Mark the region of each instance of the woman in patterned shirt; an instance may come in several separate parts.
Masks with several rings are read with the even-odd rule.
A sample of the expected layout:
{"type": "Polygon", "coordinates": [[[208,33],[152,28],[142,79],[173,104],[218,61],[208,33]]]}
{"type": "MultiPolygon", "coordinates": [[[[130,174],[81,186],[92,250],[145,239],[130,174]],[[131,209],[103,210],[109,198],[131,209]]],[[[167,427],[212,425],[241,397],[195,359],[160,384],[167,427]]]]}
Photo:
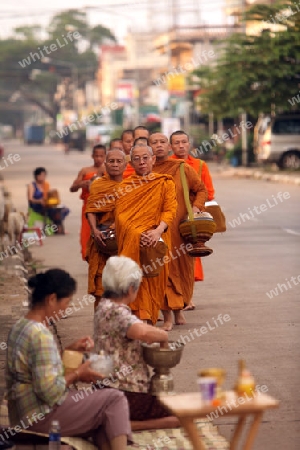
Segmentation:
{"type": "Polygon", "coordinates": [[[173,428],[179,425],[178,419],[174,417],[158,402],[157,398],[149,393],[150,379],[149,371],[142,355],[141,341],[149,343],[160,343],[162,347],[168,347],[168,332],[147,324],[132,314],[128,304],[135,300],[142,278],[142,272],[137,263],[128,257],[117,256],[109,258],[103,271],[102,280],[104,294],[96,309],[94,321],[94,331],[95,349],[99,351],[103,350],[114,357],[114,374],[107,381],[110,387],[115,387],[124,392],[129,403],[131,425],[133,430],[157,429],[162,428],[173,428]]]}
{"type": "MultiPolygon", "coordinates": [[[[115,450],[125,450],[131,432],[129,418],[128,404],[124,395],[119,391],[114,389],[98,390],[89,395],[82,396],[80,402],[76,396],[76,391],[67,389],[76,381],[91,382],[99,382],[103,377],[91,369],[89,360],[81,365],[75,372],[65,375],[60,354],[53,336],[47,327],[51,317],[58,313],[63,314],[67,308],[76,289],[76,281],[66,272],[60,269],[51,269],[30,279],[28,284],[32,291],[31,308],[25,317],[20,319],[12,328],[8,336],[6,377],[8,394],[8,405],[10,421],[16,432],[26,430],[48,434],[52,420],[59,420],[62,436],[93,436],[97,448],[115,450]]],[[[94,346],[94,341],[87,336],[80,339],[67,348],[71,350],[83,351],[94,346]]]]}

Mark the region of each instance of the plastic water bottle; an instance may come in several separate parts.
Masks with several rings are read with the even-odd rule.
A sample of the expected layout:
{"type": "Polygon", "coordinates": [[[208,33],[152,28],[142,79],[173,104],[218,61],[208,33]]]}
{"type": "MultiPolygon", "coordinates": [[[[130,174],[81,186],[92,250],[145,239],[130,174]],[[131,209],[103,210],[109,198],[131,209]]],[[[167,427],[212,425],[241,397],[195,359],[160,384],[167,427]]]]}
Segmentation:
{"type": "Polygon", "coordinates": [[[54,420],[55,421],[52,421],[50,430],[49,431],[49,450],[60,450],[61,444],[60,426],[58,421],[54,420]]]}

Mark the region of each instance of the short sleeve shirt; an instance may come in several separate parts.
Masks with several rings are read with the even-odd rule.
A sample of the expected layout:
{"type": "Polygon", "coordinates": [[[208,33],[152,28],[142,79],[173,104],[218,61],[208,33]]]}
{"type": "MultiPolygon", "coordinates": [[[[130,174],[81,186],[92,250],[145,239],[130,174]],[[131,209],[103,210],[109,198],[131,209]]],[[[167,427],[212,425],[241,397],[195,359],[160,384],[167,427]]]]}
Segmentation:
{"type": "Polygon", "coordinates": [[[66,394],[66,382],[64,377],[62,361],[53,336],[46,326],[41,323],[31,320],[22,317],[12,328],[9,334],[7,348],[6,385],[7,383],[9,413],[11,426],[17,424],[26,417],[30,419],[31,415],[35,413],[45,414],[49,413],[54,405],[60,404],[64,401],[66,394]]]}
{"type": "Polygon", "coordinates": [[[133,315],[129,307],[123,304],[120,304],[109,299],[102,299],[99,304],[95,313],[94,326],[95,333],[94,338],[96,351],[103,350],[113,357],[114,363],[114,371],[111,379],[110,386],[126,391],[148,393],[150,379],[148,367],[143,359],[141,341],[127,338],[127,331],[134,323],[142,323],[142,321],[133,315]]]}

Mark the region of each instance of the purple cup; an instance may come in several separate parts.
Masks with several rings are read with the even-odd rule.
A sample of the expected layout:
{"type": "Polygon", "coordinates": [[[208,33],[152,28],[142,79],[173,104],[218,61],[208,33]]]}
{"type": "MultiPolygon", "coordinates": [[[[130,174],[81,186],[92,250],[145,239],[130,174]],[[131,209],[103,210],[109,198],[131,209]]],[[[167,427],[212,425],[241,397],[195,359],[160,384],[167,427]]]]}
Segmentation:
{"type": "Polygon", "coordinates": [[[199,377],[198,380],[202,401],[206,404],[210,404],[215,398],[216,397],[217,379],[212,377],[199,377]]]}

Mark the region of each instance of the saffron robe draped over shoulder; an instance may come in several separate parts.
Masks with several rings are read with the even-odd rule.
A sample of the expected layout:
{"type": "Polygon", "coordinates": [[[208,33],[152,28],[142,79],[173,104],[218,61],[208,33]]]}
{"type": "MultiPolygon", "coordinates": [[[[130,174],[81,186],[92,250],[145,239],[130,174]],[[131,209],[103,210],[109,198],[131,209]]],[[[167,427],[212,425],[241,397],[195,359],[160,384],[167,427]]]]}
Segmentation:
{"type": "Polygon", "coordinates": [[[123,179],[125,179],[133,175],[135,175],[135,171],[131,165],[130,162],[128,162],[124,172],[123,173],[123,179]]]}
{"type": "MultiPolygon", "coordinates": [[[[83,200],[82,209],[80,239],[82,259],[85,260],[86,258],[87,244],[90,237],[90,228],[85,212],[86,207],[88,198],[90,193],[89,189],[83,188],[79,199],[83,200]]],[[[97,170],[96,170],[89,172],[84,175],[83,180],[90,180],[93,176],[97,175],[97,170]]]]}
{"type": "MultiPolygon", "coordinates": [[[[207,165],[205,161],[195,158],[190,155],[189,154],[186,160],[185,158],[185,162],[191,166],[197,173],[204,184],[206,188],[208,195],[208,201],[213,200],[215,195],[215,192],[212,180],[212,178],[207,165]]],[[[195,281],[204,281],[204,274],[202,266],[201,258],[197,257],[195,260],[195,281]]],[[[169,158],[176,159],[180,159],[175,155],[173,155],[169,158]]]]}
{"type": "MultiPolygon", "coordinates": [[[[109,203],[101,207],[101,211],[107,211],[115,208],[115,219],[116,233],[118,245],[118,254],[129,257],[135,261],[140,265],[140,237],[142,232],[153,229],[163,221],[168,225],[167,231],[161,235],[169,249],[171,246],[171,238],[170,227],[176,215],[177,204],[175,186],[172,178],[168,175],[151,173],[147,176],[142,176],[134,175],[122,181],[118,188],[115,200],[111,199],[109,203]]],[[[169,264],[165,263],[158,277],[148,278],[143,278],[135,301],[129,305],[136,315],[143,320],[151,320],[154,325],[156,323],[167,283],[169,264]]],[[[149,265],[156,263],[150,261],[149,265]]]]}
{"type": "MultiPolygon", "coordinates": [[[[106,173],[102,178],[97,179],[92,183],[86,206],[85,213],[97,213],[97,224],[109,223],[114,221],[114,214],[113,210],[105,212],[100,212],[101,206],[106,204],[113,196],[117,190],[121,182],[112,181],[106,173]]],[[[99,297],[103,294],[102,275],[103,270],[109,255],[101,254],[97,249],[94,239],[90,236],[87,245],[87,250],[86,259],[89,265],[88,276],[88,293],[99,297]]]]}
{"type": "MultiPolygon", "coordinates": [[[[205,161],[201,160],[202,159],[195,158],[190,155],[188,155],[187,159],[183,160],[195,170],[200,177],[201,180],[204,184],[206,188],[208,196],[207,200],[210,201],[214,199],[215,195],[215,190],[214,188],[212,179],[208,166],[205,161]]],[[[174,154],[169,157],[172,159],[178,160],[179,158],[175,155],[174,154]]]]}
{"type": "MultiPolygon", "coordinates": [[[[194,283],[194,258],[190,257],[186,250],[186,243],[182,238],[179,231],[179,223],[187,218],[187,209],[185,204],[182,184],[180,174],[180,165],[185,160],[175,159],[169,159],[164,161],[157,161],[153,167],[153,171],[159,173],[166,173],[172,176],[175,182],[178,205],[177,213],[175,218],[172,222],[171,229],[172,253],[165,299],[162,309],[169,309],[176,310],[183,309],[184,305],[189,303],[193,295],[194,283]]],[[[204,185],[199,178],[195,170],[185,163],[184,166],[187,182],[189,189],[192,206],[198,207],[201,210],[205,210],[204,205],[207,198],[207,193],[204,185]]]]}

